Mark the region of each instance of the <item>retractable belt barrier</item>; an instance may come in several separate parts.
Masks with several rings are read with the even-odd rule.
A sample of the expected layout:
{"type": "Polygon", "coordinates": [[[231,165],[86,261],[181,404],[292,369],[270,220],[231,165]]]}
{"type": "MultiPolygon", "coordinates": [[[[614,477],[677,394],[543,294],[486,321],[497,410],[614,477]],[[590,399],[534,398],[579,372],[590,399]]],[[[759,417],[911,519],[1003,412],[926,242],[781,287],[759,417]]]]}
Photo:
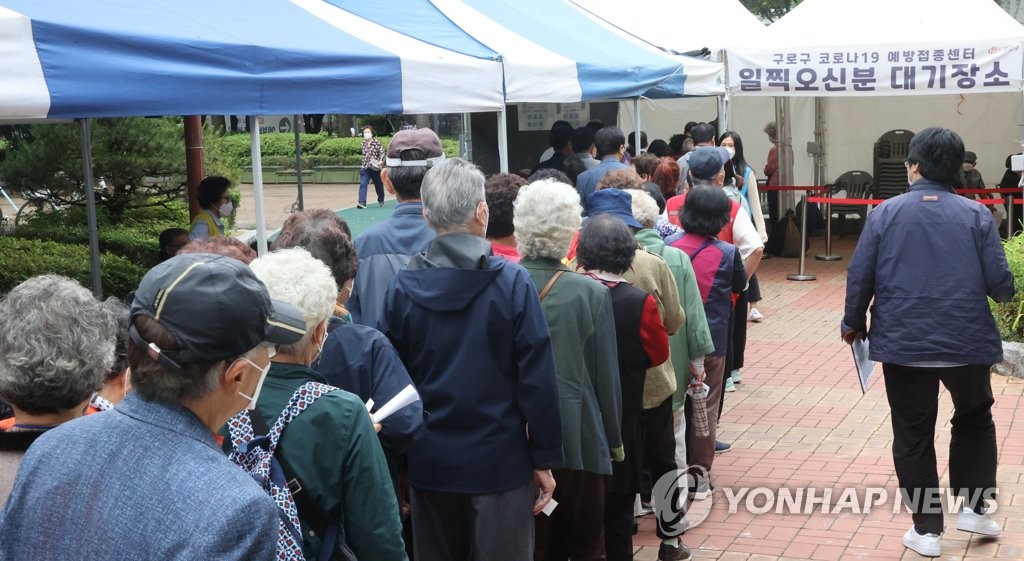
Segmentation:
{"type": "Polygon", "coordinates": [[[796,191],[805,193],[800,197],[804,203],[801,212],[801,241],[798,271],[797,273],[787,275],[787,280],[802,281],[807,281],[816,280],[816,276],[805,273],[805,249],[807,245],[807,231],[806,227],[807,221],[808,193],[811,192],[820,193],[825,191],[830,187],[826,186],[759,186],[758,191],[796,191]]]}

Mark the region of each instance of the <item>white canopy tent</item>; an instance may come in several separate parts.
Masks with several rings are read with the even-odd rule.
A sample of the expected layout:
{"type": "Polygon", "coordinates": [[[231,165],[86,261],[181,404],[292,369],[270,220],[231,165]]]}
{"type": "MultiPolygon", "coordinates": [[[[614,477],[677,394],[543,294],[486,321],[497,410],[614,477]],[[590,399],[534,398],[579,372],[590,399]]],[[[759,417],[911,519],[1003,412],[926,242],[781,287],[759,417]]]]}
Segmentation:
{"type": "Polygon", "coordinates": [[[824,122],[826,180],[850,169],[872,169],[872,143],[887,130],[903,128],[915,131],[928,126],[947,126],[962,134],[969,149],[979,153],[981,172],[993,182],[1001,176],[1003,159],[1019,145],[1022,110],[1021,86],[1024,73],[1024,28],[991,0],[805,0],[792,11],[768,28],[768,40],[761,46],[728,47],[729,92],[736,96],[822,97],[823,116],[810,120],[811,126],[794,122],[792,129],[797,160],[801,159],[804,142],[814,140],[814,121],[824,122]]]}

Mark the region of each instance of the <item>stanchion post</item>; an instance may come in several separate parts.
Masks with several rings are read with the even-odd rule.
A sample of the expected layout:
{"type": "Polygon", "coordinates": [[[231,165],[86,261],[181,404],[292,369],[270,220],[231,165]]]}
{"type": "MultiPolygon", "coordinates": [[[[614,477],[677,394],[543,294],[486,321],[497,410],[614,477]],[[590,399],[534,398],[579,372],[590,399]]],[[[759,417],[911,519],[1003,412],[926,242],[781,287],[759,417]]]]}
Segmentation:
{"type": "Polygon", "coordinates": [[[808,198],[806,190],[801,199],[803,203],[803,207],[801,213],[801,236],[799,262],[799,268],[798,273],[787,275],[787,280],[800,281],[809,281],[816,280],[816,276],[805,273],[806,250],[807,242],[807,226],[808,198]]]}
{"type": "Polygon", "coordinates": [[[840,260],[843,258],[838,255],[833,255],[831,251],[832,220],[831,203],[825,203],[826,239],[825,253],[816,255],[814,259],[824,261],[835,261],[840,260]]]}
{"type": "Polygon", "coordinates": [[[1014,197],[1012,193],[1008,197],[1006,228],[1006,236],[1008,240],[1012,236],[1014,217],[1014,197]]]}

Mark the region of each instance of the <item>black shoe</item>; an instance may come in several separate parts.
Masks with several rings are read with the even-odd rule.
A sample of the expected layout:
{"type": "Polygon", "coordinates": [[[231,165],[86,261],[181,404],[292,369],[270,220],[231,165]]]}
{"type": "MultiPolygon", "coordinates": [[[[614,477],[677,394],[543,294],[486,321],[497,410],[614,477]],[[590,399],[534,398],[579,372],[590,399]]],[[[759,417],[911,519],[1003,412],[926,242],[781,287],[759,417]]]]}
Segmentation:
{"type": "Polygon", "coordinates": [[[364,209],[366,208],[366,204],[364,203],[358,203],[356,206],[356,208],[360,209],[364,209]]]}
{"type": "Polygon", "coordinates": [[[716,441],[715,446],[715,453],[718,454],[726,452],[731,449],[731,444],[726,443],[718,441],[716,441]]]}
{"type": "Polygon", "coordinates": [[[714,492],[714,486],[706,479],[700,479],[693,485],[688,488],[689,496],[695,501],[702,501],[709,497],[714,492]]]}
{"type": "Polygon", "coordinates": [[[676,547],[663,543],[661,544],[658,551],[658,561],[685,561],[691,559],[691,551],[686,545],[682,543],[681,539],[678,539],[676,547]]]}

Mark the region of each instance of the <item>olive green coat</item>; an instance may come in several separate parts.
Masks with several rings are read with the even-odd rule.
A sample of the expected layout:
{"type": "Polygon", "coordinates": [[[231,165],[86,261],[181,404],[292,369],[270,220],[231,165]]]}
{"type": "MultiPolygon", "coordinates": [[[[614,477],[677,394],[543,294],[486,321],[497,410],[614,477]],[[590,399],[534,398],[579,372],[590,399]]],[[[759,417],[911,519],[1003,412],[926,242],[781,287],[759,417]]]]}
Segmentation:
{"type": "Polygon", "coordinates": [[[610,293],[604,285],[585,276],[570,271],[557,260],[545,258],[523,258],[520,263],[530,274],[540,293],[557,271],[565,271],[554,283],[541,304],[550,331],[556,366],[563,437],[564,469],[581,470],[607,475],[612,473],[611,459],[614,454],[621,458],[622,441],[620,436],[621,398],[615,329],[610,293]]]}

